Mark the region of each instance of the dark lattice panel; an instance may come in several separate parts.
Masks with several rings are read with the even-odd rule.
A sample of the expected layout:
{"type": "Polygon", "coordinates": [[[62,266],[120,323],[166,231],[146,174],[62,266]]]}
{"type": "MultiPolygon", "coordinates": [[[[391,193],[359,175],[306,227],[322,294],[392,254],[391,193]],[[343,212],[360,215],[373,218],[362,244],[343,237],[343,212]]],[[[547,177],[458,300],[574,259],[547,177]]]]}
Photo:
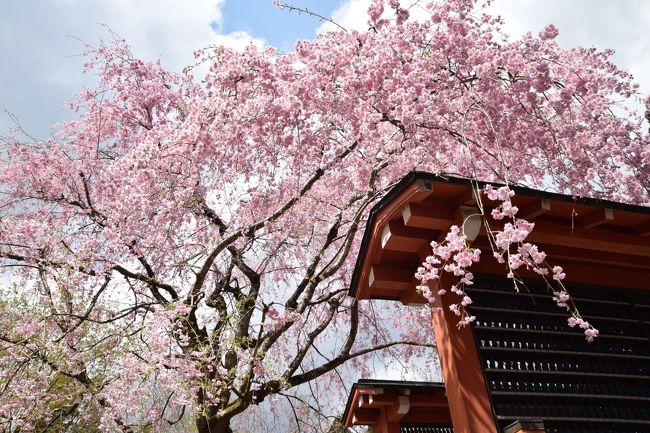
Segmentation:
{"type": "Polygon", "coordinates": [[[473,328],[497,420],[501,428],[518,419],[543,419],[548,432],[555,433],[650,432],[650,292],[630,291],[614,288],[570,287],[582,316],[600,330],[600,336],[592,343],[587,343],[581,330],[568,327],[565,313],[555,305],[544,286],[528,284],[530,292],[515,293],[511,280],[477,279],[475,286],[467,290],[474,301],[470,312],[478,317],[473,328]]]}
{"type": "Polygon", "coordinates": [[[453,429],[450,425],[430,424],[416,424],[412,425],[400,425],[400,433],[453,433],[453,429]]]}

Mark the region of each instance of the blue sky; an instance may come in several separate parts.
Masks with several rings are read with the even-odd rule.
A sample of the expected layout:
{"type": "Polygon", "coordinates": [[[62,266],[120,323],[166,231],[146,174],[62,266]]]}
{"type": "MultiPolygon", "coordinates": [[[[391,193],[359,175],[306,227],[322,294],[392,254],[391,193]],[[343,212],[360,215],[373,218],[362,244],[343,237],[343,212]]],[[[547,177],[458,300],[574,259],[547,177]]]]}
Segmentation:
{"type": "MultiPolygon", "coordinates": [[[[169,69],[178,70],[193,60],[192,50],[214,44],[242,47],[249,43],[274,46],[284,51],[291,50],[296,40],[311,38],[331,27],[313,17],[275,8],[269,0],[21,0],[3,2],[0,17],[0,109],[10,111],[19,119],[26,130],[40,138],[47,138],[52,124],[70,119],[72,115],[63,108],[62,102],[70,99],[85,84],[93,82],[81,72],[83,46],[78,39],[94,45],[106,33],[98,23],[105,23],[131,43],[135,55],[149,59],[159,58],[169,69]]],[[[492,9],[506,18],[506,31],[516,37],[529,30],[537,32],[551,22],[560,28],[559,42],[565,47],[584,46],[617,49],[614,61],[636,75],[644,93],[650,93],[650,35],[646,28],[650,20],[650,2],[642,0],[495,0],[492,9]]],[[[366,21],[365,11],[370,0],[291,0],[292,4],[332,17],[347,28],[364,29],[366,21]]],[[[8,116],[0,113],[0,133],[5,133],[12,124],[8,116]]],[[[417,0],[402,0],[411,3],[417,0]]]]}
{"type": "MultiPolygon", "coordinates": [[[[270,0],[236,1],[226,1],[222,10],[223,16],[223,25],[221,29],[222,33],[230,33],[236,31],[245,31],[254,37],[264,39],[267,43],[284,51],[291,50],[296,40],[313,38],[319,21],[312,16],[278,9],[270,0]]],[[[300,1],[293,4],[317,13],[329,16],[338,2],[336,1],[310,0],[312,1],[300,1]]]]}

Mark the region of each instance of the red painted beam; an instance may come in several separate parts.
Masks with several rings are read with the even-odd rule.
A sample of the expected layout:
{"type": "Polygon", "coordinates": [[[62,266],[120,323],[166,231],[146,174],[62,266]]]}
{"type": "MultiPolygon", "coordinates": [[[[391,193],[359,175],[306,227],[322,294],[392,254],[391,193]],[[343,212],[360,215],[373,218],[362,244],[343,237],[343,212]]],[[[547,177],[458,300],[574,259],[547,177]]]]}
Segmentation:
{"type": "Polygon", "coordinates": [[[369,273],[368,282],[369,289],[387,289],[399,291],[406,290],[411,286],[411,281],[415,273],[410,269],[406,267],[378,266],[372,266],[369,273]]]}
{"type": "Polygon", "coordinates": [[[353,413],[352,418],[352,425],[373,425],[377,420],[380,414],[380,411],[376,409],[360,408],[356,408],[353,413]]]}
{"type": "Polygon", "coordinates": [[[590,229],[614,220],[614,210],[607,208],[599,209],[586,215],[576,218],[576,226],[587,229],[590,229]]]}
{"type": "Polygon", "coordinates": [[[532,242],[563,246],[567,246],[597,251],[636,255],[646,257],[650,257],[650,244],[646,239],[642,239],[636,236],[615,232],[577,227],[571,227],[570,225],[538,220],[535,223],[535,227],[529,236],[527,240],[532,242]]]}
{"type": "Polygon", "coordinates": [[[391,221],[383,227],[381,234],[381,247],[386,250],[390,250],[395,251],[411,253],[418,253],[424,245],[434,239],[435,233],[429,230],[415,228],[405,227],[402,221],[391,221]]]}
{"type": "Polygon", "coordinates": [[[428,204],[423,204],[409,203],[402,209],[403,223],[407,227],[421,228],[435,230],[445,230],[449,227],[449,223],[454,217],[452,208],[445,203],[428,204]]]}
{"type": "Polygon", "coordinates": [[[650,236],[650,221],[648,221],[648,222],[640,224],[631,228],[630,232],[635,235],[644,237],[646,236],[650,236]]]}
{"type": "Polygon", "coordinates": [[[531,203],[519,209],[519,210],[516,216],[519,218],[525,219],[531,221],[535,218],[551,210],[551,204],[549,199],[536,199],[531,203]]]}

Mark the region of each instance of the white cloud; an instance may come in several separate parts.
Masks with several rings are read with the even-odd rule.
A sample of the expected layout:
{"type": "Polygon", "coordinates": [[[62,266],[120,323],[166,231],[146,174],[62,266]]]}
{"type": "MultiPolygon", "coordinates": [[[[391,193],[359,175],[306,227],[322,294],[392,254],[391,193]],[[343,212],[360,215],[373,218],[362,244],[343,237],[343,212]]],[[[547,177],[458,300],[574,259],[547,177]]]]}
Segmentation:
{"type": "MultiPolygon", "coordinates": [[[[371,3],[371,0],[345,0],[331,15],[332,19],[346,29],[351,30],[357,30],[362,31],[368,28],[367,10],[371,3]]],[[[316,33],[320,34],[339,29],[331,23],[325,22],[317,28],[316,33]]]]}
{"type": "MultiPolygon", "coordinates": [[[[20,119],[26,130],[41,138],[49,136],[49,125],[71,118],[71,114],[61,107],[61,102],[72,98],[84,83],[93,84],[81,75],[83,58],[79,55],[85,50],[80,40],[95,46],[101,37],[108,38],[108,32],[98,24],[105,24],[131,44],[134,55],[146,59],[160,59],[165,66],[174,71],[180,71],[183,66],[194,62],[193,53],[195,49],[219,43],[240,50],[250,43],[261,46],[266,42],[242,31],[226,34],[221,33],[223,17],[222,10],[225,0],[22,0],[15,2],[3,2],[0,18],[0,58],[4,64],[0,71],[0,109],[8,109],[20,119]]],[[[0,115],[0,132],[4,133],[13,125],[8,116],[0,115]]]]}
{"type": "Polygon", "coordinates": [[[169,67],[176,70],[193,61],[193,50],[213,44],[219,44],[241,50],[251,42],[259,46],[265,44],[262,40],[254,38],[246,32],[240,31],[225,35],[218,32],[222,25],[223,17],[221,11],[225,0],[137,0],[101,0],[102,15],[106,17],[106,24],[132,44],[135,54],[149,59],[161,57],[162,61],[169,67]]]}
{"type": "Polygon", "coordinates": [[[241,50],[245,49],[248,45],[252,44],[261,49],[265,44],[265,40],[254,38],[248,33],[243,31],[236,31],[225,35],[216,35],[214,39],[214,44],[221,45],[232,48],[237,50],[241,50]]]}

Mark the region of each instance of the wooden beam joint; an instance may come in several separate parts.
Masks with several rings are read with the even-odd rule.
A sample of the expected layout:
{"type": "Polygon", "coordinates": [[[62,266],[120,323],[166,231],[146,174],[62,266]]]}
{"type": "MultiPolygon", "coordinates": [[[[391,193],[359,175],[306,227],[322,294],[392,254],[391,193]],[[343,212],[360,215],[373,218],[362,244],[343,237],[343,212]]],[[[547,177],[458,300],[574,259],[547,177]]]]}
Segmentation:
{"type": "Polygon", "coordinates": [[[420,228],[434,230],[443,230],[448,228],[453,218],[453,214],[451,209],[446,203],[436,204],[424,204],[408,203],[402,210],[403,223],[407,227],[420,228]]]}
{"type": "Polygon", "coordinates": [[[406,414],[407,415],[410,409],[410,400],[408,395],[399,395],[392,405],[386,408],[386,417],[389,422],[396,422],[403,418],[406,414]]]}
{"type": "Polygon", "coordinates": [[[483,218],[480,210],[476,207],[463,205],[458,208],[455,220],[461,228],[462,233],[467,237],[467,240],[471,242],[475,240],[483,226],[483,218]]]}
{"type": "Polygon", "coordinates": [[[642,223],[635,226],[630,230],[630,233],[634,235],[643,237],[648,236],[650,236],[650,221],[644,223],[642,223]]]}
{"type": "Polygon", "coordinates": [[[551,205],[549,199],[542,198],[540,199],[536,199],[531,203],[522,207],[517,213],[517,217],[523,219],[530,221],[539,216],[551,210],[551,205]]]}
{"type": "Polygon", "coordinates": [[[407,290],[410,286],[411,281],[414,275],[415,271],[405,267],[379,266],[372,266],[368,276],[368,286],[372,289],[387,289],[399,291],[407,290]]]}
{"type": "Polygon", "coordinates": [[[602,208],[581,217],[576,220],[576,226],[583,228],[590,229],[606,223],[610,222],[614,220],[614,214],[613,209],[607,208],[602,208]]]}
{"type": "Polygon", "coordinates": [[[376,423],[378,417],[380,412],[376,409],[364,408],[357,408],[354,412],[352,418],[352,425],[372,425],[376,423]]]}
{"type": "Polygon", "coordinates": [[[381,247],[386,250],[413,253],[418,253],[425,244],[434,238],[434,233],[429,230],[415,228],[405,227],[402,221],[391,221],[383,227],[381,234],[381,247]]]}

